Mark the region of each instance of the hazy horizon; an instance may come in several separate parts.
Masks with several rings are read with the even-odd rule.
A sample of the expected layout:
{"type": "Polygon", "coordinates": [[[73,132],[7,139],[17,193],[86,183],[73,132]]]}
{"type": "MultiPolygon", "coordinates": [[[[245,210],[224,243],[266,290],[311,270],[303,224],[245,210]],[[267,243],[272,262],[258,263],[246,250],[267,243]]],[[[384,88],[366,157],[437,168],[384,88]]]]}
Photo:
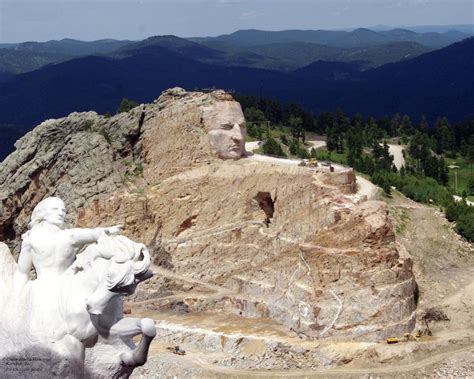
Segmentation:
{"type": "Polygon", "coordinates": [[[472,25],[474,21],[474,8],[471,0],[292,0],[173,0],[133,0],[129,1],[119,0],[84,1],[72,0],[0,0],[0,43],[15,43],[27,41],[47,41],[68,38],[89,41],[103,39],[117,39],[140,40],[155,35],[175,35],[179,37],[203,37],[227,34],[243,29],[255,29],[273,31],[293,29],[306,30],[347,30],[359,28],[372,28],[382,25],[390,28],[403,27],[472,25]]]}
{"type": "MultiPolygon", "coordinates": [[[[255,30],[273,32],[292,30],[316,30],[339,31],[350,31],[358,29],[371,29],[371,30],[379,28],[385,30],[390,30],[399,28],[408,30],[422,28],[436,28],[451,27],[453,28],[447,30],[455,30],[456,27],[466,27],[468,26],[474,29],[474,24],[447,24],[445,25],[392,25],[394,26],[386,25],[358,26],[350,28],[328,29],[299,29],[295,28],[291,29],[273,29],[275,30],[254,28],[246,29],[238,29],[225,34],[231,34],[240,30],[255,30]]],[[[19,41],[0,41],[3,44],[29,42],[46,42],[54,40],[62,40],[67,39],[90,42],[101,40],[124,40],[137,41],[156,36],[161,36],[172,35],[174,34],[154,34],[138,39],[126,38],[120,39],[112,37],[106,37],[95,39],[82,39],[65,36],[58,38],[54,38],[43,40],[34,39],[19,41]]],[[[175,36],[181,38],[197,38],[216,37],[224,34],[216,34],[214,35],[204,35],[182,36],[174,35],[175,36]]]]}

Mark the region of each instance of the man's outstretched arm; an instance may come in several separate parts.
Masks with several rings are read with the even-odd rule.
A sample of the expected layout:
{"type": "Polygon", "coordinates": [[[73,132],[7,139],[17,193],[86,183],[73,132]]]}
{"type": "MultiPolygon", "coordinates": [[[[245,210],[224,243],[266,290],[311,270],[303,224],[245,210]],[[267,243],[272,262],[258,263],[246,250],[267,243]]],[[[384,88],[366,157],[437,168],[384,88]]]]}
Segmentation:
{"type": "Polygon", "coordinates": [[[87,244],[96,242],[102,234],[111,235],[119,234],[122,230],[122,225],[111,226],[113,227],[100,228],[102,227],[94,228],[78,228],[68,229],[67,232],[70,233],[70,238],[71,236],[73,246],[77,248],[81,248],[87,244]]]}

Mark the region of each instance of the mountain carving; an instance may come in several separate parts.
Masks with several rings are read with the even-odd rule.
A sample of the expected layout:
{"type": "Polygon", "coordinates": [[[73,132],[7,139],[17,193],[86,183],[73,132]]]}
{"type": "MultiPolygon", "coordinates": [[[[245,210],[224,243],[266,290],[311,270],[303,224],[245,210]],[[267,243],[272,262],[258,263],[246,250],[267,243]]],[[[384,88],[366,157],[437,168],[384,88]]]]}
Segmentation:
{"type": "Polygon", "coordinates": [[[68,223],[81,227],[123,224],[126,237],[146,243],[159,274],[156,279],[137,292],[131,306],[146,304],[148,311],[227,314],[240,317],[270,319],[287,329],[310,338],[373,341],[411,331],[415,323],[415,284],[411,260],[398,250],[385,203],[375,201],[361,201],[356,194],[356,179],[351,169],[333,173],[327,170],[259,162],[249,158],[221,160],[211,146],[207,127],[203,122],[203,114],[209,105],[233,101],[229,95],[219,91],[210,93],[190,92],[176,88],[163,92],[158,100],[107,119],[93,112],[75,113],[61,119],[45,121],[17,142],[15,151],[0,166],[0,238],[18,253],[22,234],[27,230],[28,215],[39,201],[48,196],[62,196],[71,215],[68,223]],[[201,285],[183,286],[177,277],[187,278],[201,285]],[[165,288],[175,295],[165,298],[160,295],[165,288]]]}

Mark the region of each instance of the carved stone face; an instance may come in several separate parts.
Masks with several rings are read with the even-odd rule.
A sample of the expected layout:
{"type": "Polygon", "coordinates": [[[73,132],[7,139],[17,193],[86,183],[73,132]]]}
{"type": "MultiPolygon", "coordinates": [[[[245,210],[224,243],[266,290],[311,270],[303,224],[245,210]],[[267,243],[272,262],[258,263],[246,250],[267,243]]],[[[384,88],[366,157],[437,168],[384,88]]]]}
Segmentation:
{"type": "Polygon", "coordinates": [[[215,150],[219,158],[224,159],[238,159],[245,155],[245,138],[246,132],[245,119],[240,104],[233,101],[222,101],[204,109],[203,119],[204,125],[209,134],[211,147],[215,150]]]}
{"type": "Polygon", "coordinates": [[[55,225],[59,227],[63,226],[66,214],[65,206],[62,200],[58,198],[48,198],[44,208],[44,219],[47,223],[55,225]]]}

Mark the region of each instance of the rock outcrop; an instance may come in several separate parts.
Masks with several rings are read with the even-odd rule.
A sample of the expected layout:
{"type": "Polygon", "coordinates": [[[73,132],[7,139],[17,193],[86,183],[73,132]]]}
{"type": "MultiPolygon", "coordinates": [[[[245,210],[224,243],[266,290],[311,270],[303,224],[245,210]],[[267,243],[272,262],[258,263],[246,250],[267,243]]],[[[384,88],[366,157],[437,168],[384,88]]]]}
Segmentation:
{"type": "Polygon", "coordinates": [[[106,119],[93,113],[73,114],[63,119],[46,121],[18,142],[16,151],[0,165],[0,239],[18,249],[19,237],[26,229],[26,215],[46,195],[62,196],[75,218],[69,221],[82,227],[104,224],[123,224],[127,237],[146,242],[161,272],[154,284],[138,294],[135,300],[156,311],[219,312],[245,317],[260,317],[273,319],[290,330],[314,338],[354,339],[372,341],[412,330],[415,322],[415,285],[410,258],[400,256],[384,203],[371,201],[359,203],[354,200],[355,178],[352,172],[330,173],[311,168],[256,162],[245,158],[235,161],[220,161],[211,148],[202,120],[203,108],[214,102],[230,100],[224,92],[202,93],[174,89],[166,91],[154,104],[142,105],[129,112],[106,119]],[[168,298],[160,300],[160,287],[167,290],[168,298]],[[184,285],[178,278],[193,281],[194,285],[184,285]]]}

